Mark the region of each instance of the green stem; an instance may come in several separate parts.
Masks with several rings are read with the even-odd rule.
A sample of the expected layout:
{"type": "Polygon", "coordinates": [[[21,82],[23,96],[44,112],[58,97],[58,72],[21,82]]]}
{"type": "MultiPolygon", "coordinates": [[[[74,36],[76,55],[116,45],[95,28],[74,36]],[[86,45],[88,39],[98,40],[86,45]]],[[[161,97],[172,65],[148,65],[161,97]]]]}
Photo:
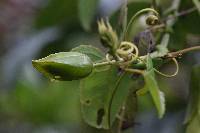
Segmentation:
{"type": "Polygon", "coordinates": [[[156,0],[152,0],[152,4],[154,9],[157,9],[157,1],[156,0]]]}
{"type": "Polygon", "coordinates": [[[112,65],[116,63],[116,60],[112,60],[114,61],[109,61],[96,63],[93,64],[94,67],[99,67],[108,65],[112,65]]]}
{"type": "Polygon", "coordinates": [[[124,39],[127,25],[128,9],[127,4],[128,4],[128,0],[125,0],[124,3],[124,4],[122,8],[122,14],[121,12],[122,16],[121,18],[123,18],[122,23],[122,28],[121,41],[125,40],[124,39]]]}
{"type": "Polygon", "coordinates": [[[96,63],[93,64],[94,67],[98,67],[110,65],[119,65],[119,64],[124,62],[125,61],[121,61],[111,60],[113,61],[108,61],[96,63]]]}

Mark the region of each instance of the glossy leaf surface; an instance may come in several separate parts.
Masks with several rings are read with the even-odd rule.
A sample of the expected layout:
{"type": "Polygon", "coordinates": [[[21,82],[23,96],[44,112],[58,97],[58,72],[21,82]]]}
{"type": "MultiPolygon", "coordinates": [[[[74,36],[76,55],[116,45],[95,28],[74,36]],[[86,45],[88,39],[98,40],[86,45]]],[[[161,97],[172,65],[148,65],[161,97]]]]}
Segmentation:
{"type": "Polygon", "coordinates": [[[91,59],[86,55],[81,53],[75,52],[59,52],[61,53],[52,54],[44,58],[37,60],[33,60],[32,63],[35,68],[46,76],[52,79],[59,80],[77,80],[83,78],[87,76],[92,72],[93,66],[91,59]]]}
{"type": "Polygon", "coordinates": [[[101,60],[105,57],[103,53],[97,48],[90,45],[80,45],[80,46],[73,49],[71,51],[75,52],[79,52],[85,54],[89,57],[90,57],[90,59],[94,62],[100,60],[101,60]]]}

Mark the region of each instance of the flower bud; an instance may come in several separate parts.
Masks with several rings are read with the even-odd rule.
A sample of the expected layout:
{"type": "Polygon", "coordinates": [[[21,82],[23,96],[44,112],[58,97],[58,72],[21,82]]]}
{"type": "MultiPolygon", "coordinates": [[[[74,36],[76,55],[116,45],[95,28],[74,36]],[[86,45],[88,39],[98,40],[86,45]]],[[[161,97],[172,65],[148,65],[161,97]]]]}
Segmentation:
{"type": "Polygon", "coordinates": [[[118,44],[118,39],[117,34],[113,29],[109,22],[108,23],[108,19],[105,23],[103,19],[102,18],[99,22],[98,20],[98,28],[100,36],[101,41],[104,47],[106,47],[112,49],[116,49],[118,44]]]}

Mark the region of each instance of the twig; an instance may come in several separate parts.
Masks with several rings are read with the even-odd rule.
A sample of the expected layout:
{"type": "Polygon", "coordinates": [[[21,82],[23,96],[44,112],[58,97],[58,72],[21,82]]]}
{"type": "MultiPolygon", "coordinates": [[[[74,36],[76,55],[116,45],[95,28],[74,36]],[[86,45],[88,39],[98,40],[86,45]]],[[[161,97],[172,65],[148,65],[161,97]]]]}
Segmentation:
{"type": "Polygon", "coordinates": [[[149,28],[150,31],[153,31],[158,29],[163,28],[166,26],[163,22],[162,24],[156,25],[152,27],[149,28]]]}
{"type": "Polygon", "coordinates": [[[173,19],[179,17],[184,16],[193,12],[197,10],[197,8],[196,7],[192,7],[192,8],[182,11],[174,15],[175,16],[170,16],[162,20],[165,21],[171,19],[173,19]]]}
{"type": "MultiPolygon", "coordinates": [[[[193,12],[197,10],[197,8],[195,7],[193,7],[187,10],[182,11],[178,13],[173,16],[169,16],[169,17],[163,19],[162,21],[164,21],[164,22],[168,20],[177,18],[178,17],[184,16],[193,12]]],[[[150,31],[155,30],[162,28],[164,28],[166,26],[163,22],[162,24],[156,25],[152,27],[149,28],[150,31]]]]}
{"type": "MultiPolygon", "coordinates": [[[[175,58],[181,56],[186,53],[193,51],[197,51],[200,50],[200,46],[195,46],[193,47],[192,47],[181,50],[175,52],[171,52],[164,56],[162,57],[167,58],[175,58]]],[[[96,67],[104,66],[109,65],[118,65],[122,63],[123,65],[124,61],[123,60],[121,61],[111,60],[113,61],[107,61],[98,63],[94,63],[93,66],[96,67]]],[[[144,72],[137,69],[123,69],[126,71],[132,73],[136,73],[141,74],[144,72]]],[[[141,56],[140,59],[142,59],[142,60],[146,58],[148,56],[144,55],[146,56],[141,56]]],[[[157,57],[156,55],[155,58],[157,57]]]]}
{"type": "Polygon", "coordinates": [[[173,58],[181,56],[186,53],[193,51],[197,51],[200,50],[200,46],[196,46],[192,47],[181,50],[174,52],[169,53],[165,56],[168,58],[173,58]]]}

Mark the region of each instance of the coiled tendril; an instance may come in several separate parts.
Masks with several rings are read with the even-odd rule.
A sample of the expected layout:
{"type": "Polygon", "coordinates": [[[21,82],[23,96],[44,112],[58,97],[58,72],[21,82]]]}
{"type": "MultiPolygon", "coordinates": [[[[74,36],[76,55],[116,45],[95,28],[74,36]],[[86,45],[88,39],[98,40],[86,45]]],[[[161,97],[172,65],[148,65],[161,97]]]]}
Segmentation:
{"type": "Polygon", "coordinates": [[[152,26],[159,24],[159,20],[158,16],[154,15],[148,15],[146,19],[146,23],[147,25],[152,26]]]}
{"type": "Polygon", "coordinates": [[[124,41],[123,43],[122,41],[119,47],[116,52],[116,53],[119,58],[120,59],[125,61],[125,62],[130,64],[132,62],[136,59],[137,59],[139,55],[139,51],[136,45],[130,42],[128,42],[124,41]]]}

